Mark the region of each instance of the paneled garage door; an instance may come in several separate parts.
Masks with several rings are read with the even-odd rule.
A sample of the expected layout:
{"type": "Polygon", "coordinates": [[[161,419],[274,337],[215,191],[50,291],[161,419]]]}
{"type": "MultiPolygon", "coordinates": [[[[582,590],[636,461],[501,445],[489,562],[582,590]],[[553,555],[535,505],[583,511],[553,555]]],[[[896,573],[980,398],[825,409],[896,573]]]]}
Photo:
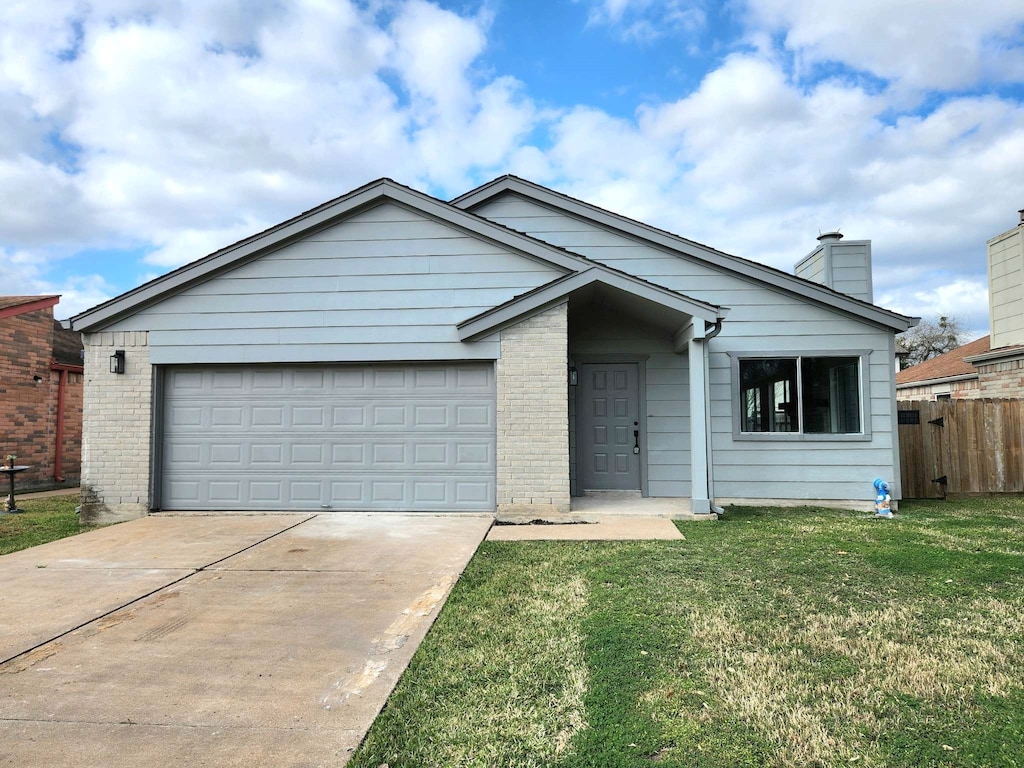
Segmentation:
{"type": "Polygon", "coordinates": [[[168,367],[164,376],[161,508],[172,510],[460,510],[489,511],[495,508],[495,390],[492,364],[472,364],[381,366],[168,367]]]}

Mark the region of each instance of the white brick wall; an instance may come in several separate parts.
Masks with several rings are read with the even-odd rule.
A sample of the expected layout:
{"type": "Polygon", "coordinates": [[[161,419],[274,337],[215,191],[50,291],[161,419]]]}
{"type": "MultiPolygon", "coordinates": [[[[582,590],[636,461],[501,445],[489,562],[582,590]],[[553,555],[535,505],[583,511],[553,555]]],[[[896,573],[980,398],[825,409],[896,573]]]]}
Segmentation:
{"type": "Polygon", "coordinates": [[[82,500],[81,519],[85,522],[111,522],[143,516],[148,513],[150,476],[152,380],[152,367],[149,361],[148,335],[145,331],[85,334],[85,371],[82,460],[82,500]],[[109,372],[109,358],[118,348],[126,351],[126,374],[120,375],[109,372]]]}
{"type": "Polygon", "coordinates": [[[520,512],[568,512],[570,503],[569,476],[567,370],[567,304],[560,304],[501,332],[501,355],[496,368],[497,394],[497,504],[499,513],[520,512]]]}

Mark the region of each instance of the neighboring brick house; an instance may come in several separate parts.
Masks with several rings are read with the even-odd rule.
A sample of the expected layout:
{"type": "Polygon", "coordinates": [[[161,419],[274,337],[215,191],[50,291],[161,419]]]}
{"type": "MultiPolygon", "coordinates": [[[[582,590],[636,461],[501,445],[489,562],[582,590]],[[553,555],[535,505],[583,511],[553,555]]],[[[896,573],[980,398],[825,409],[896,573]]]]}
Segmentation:
{"type": "Polygon", "coordinates": [[[904,400],[963,399],[980,397],[979,372],[973,365],[965,361],[966,357],[988,352],[990,348],[990,336],[985,336],[948,352],[898,372],[896,377],[897,399],[904,400]]]}
{"type": "Polygon", "coordinates": [[[18,488],[26,489],[78,484],[80,477],[82,417],[83,369],[81,334],[63,329],[53,318],[53,307],[59,302],[59,296],[0,296],[0,458],[15,453],[18,462],[31,468],[18,476],[18,488]]]}
{"type": "Polygon", "coordinates": [[[1021,210],[1019,225],[989,240],[987,244],[990,325],[992,333],[949,352],[902,371],[897,374],[897,397],[901,400],[925,400],[979,398],[1024,398],[1024,210],[1021,210]]]}

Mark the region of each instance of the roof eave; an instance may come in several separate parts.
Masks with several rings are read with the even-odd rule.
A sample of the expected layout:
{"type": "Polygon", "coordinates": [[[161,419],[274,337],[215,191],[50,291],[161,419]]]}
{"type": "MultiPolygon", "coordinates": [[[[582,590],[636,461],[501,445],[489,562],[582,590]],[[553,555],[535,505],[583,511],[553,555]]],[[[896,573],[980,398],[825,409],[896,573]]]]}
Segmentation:
{"type": "Polygon", "coordinates": [[[563,250],[507,228],[387,179],[381,179],[244,240],[222,249],[70,318],[66,327],[85,332],[96,330],[159,300],[170,293],[185,289],[239,263],[292,242],[313,231],[330,225],[336,221],[361,209],[389,200],[438,218],[473,234],[497,243],[554,267],[570,272],[591,265],[586,258],[563,250]]]}
{"type": "Polygon", "coordinates": [[[564,301],[573,293],[594,283],[600,283],[672,309],[686,315],[711,323],[721,320],[728,312],[728,308],[715,306],[605,268],[598,263],[588,269],[558,278],[531,291],[465,320],[457,325],[460,341],[474,341],[518,322],[524,317],[539,312],[564,301]]]}
{"type": "Polygon", "coordinates": [[[1019,346],[992,350],[963,358],[964,362],[974,364],[981,363],[985,363],[1004,358],[1019,357],[1024,356],[1024,346],[1019,346]]]}
{"type": "Polygon", "coordinates": [[[0,309],[0,318],[12,317],[47,308],[52,307],[59,303],[60,295],[44,295],[37,297],[33,297],[24,302],[6,307],[0,309]]]}
{"type": "Polygon", "coordinates": [[[450,201],[452,205],[468,210],[506,192],[513,192],[582,217],[592,219],[630,235],[644,239],[674,251],[704,259],[717,266],[757,280],[770,286],[787,291],[891,329],[898,333],[917,325],[920,319],[893,312],[818,285],[812,282],[724,252],[548,189],[515,176],[507,175],[493,180],[450,201]],[[684,250],[681,246],[699,252],[695,254],[684,250]]]}
{"type": "Polygon", "coordinates": [[[969,373],[950,376],[918,380],[902,383],[896,383],[896,390],[925,386],[978,379],[979,377],[977,373],[969,373]]]}

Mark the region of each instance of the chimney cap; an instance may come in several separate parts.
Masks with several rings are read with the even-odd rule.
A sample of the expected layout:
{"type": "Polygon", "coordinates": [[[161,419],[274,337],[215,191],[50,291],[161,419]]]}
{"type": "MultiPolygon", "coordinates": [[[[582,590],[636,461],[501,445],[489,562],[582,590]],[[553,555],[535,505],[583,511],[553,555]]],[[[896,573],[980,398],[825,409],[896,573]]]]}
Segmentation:
{"type": "Polygon", "coordinates": [[[820,242],[831,242],[840,240],[845,236],[837,230],[836,231],[826,232],[821,234],[816,238],[820,242]]]}
{"type": "Polygon", "coordinates": [[[1018,212],[1020,216],[1020,225],[1024,225],[1024,209],[1020,209],[1018,212]]]}

